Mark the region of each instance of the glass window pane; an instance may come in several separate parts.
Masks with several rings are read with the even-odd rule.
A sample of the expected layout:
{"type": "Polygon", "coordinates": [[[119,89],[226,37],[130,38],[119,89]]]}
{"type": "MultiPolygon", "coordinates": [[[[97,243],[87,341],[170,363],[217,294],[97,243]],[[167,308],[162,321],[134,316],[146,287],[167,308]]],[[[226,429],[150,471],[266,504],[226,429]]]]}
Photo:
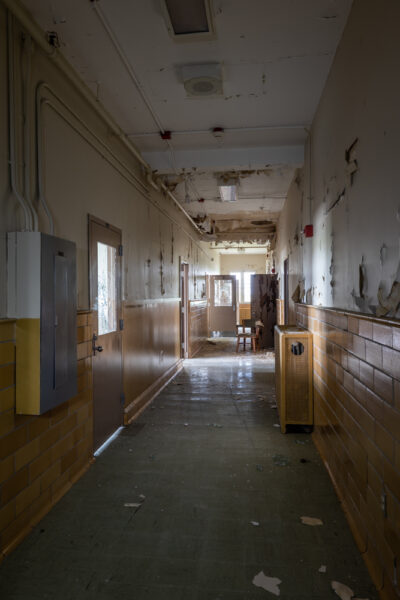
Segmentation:
{"type": "Polygon", "coordinates": [[[98,255],[98,335],[102,335],[117,330],[117,299],[116,276],[116,248],[99,242],[97,243],[98,255]]]}
{"type": "Polygon", "coordinates": [[[244,303],[250,303],[251,301],[251,275],[256,274],[253,272],[244,272],[243,275],[243,293],[244,303]]]}
{"type": "Polygon", "coordinates": [[[219,280],[215,279],[214,282],[214,306],[218,307],[219,306],[232,306],[232,280],[219,280]]]}

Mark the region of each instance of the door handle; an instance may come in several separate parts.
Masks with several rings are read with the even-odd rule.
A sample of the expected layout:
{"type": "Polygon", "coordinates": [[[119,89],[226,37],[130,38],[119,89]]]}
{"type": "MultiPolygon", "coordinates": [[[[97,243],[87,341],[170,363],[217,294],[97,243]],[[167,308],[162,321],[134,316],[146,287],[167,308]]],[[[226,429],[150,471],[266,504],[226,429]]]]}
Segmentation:
{"type": "Polygon", "coordinates": [[[92,341],[92,348],[94,357],[96,354],[96,350],[97,352],[101,352],[103,351],[103,347],[100,345],[96,346],[96,341],[98,338],[99,337],[95,334],[93,334],[92,341]]]}

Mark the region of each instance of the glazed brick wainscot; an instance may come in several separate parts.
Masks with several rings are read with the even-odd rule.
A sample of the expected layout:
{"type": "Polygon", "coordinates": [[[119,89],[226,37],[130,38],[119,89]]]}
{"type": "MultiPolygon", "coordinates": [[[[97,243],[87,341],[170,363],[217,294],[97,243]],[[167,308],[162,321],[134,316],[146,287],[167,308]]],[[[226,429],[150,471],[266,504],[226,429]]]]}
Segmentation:
{"type": "Polygon", "coordinates": [[[313,332],[314,348],[313,376],[314,380],[314,441],[324,460],[343,506],[355,539],[383,600],[400,598],[400,342],[400,322],[303,305],[296,305],[297,323],[313,332]]]}
{"type": "Polygon", "coordinates": [[[0,321],[0,560],[15,547],[32,528],[68,490],[71,486],[87,469],[92,459],[93,443],[92,414],[93,410],[92,393],[91,340],[92,333],[91,316],[89,312],[79,312],[77,318],[78,395],[66,403],[38,417],[15,414],[15,322],[11,320],[0,321]]]}

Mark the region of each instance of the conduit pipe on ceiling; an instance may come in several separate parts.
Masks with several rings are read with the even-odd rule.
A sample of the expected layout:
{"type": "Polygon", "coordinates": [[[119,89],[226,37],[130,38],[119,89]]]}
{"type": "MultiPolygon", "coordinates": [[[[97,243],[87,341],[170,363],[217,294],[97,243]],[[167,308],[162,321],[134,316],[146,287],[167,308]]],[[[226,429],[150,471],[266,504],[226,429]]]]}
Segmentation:
{"type": "MultiPolygon", "coordinates": [[[[92,3],[93,9],[107,34],[112,44],[127,72],[130,78],[140,95],[153,120],[158,128],[159,132],[164,131],[164,127],[160,119],[147,96],[147,95],[128,58],[117,38],[112,27],[102,9],[99,1],[92,3]]],[[[163,184],[163,188],[167,193],[200,234],[204,234],[191,217],[167,188],[163,184]]],[[[169,141],[166,141],[171,154],[172,162],[172,166],[176,173],[178,174],[175,164],[173,147],[169,141]]],[[[152,182],[151,185],[155,187],[152,182]]]]}
{"type": "MultiPolygon", "coordinates": [[[[275,126],[267,126],[245,127],[240,127],[224,128],[224,132],[227,133],[263,131],[296,130],[307,130],[307,125],[277,125],[275,126]]],[[[191,130],[171,131],[171,136],[209,134],[213,132],[209,130],[191,130]]],[[[127,133],[126,136],[134,138],[155,137],[159,137],[160,133],[157,131],[155,132],[127,133]]]]}
{"type": "MultiPolygon", "coordinates": [[[[150,165],[144,160],[139,151],[127,137],[123,131],[115,122],[111,115],[106,111],[83,81],[77,74],[60,52],[55,48],[49,46],[48,42],[39,26],[32,20],[29,14],[24,7],[20,4],[18,0],[0,0],[8,10],[19,22],[48,57],[54,61],[62,72],[80,94],[100,116],[115,135],[123,144],[135,157],[147,172],[147,178],[152,180],[152,171],[150,165]]],[[[180,204],[170,191],[162,184],[163,188],[168,194],[176,205],[201,235],[204,234],[190,216],[180,204]]]]}
{"type": "MultiPolygon", "coordinates": [[[[38,131],[42,130],[41,110],[44,105],[48,106],[66,122],[69,126],[98,152],[114,168],[138,191],[156,208],[176,225],[179,228],[180,224],[172,218],[170,214],[157,203],[152,200],[142,183],[143,189],[138,188],[137,183],[134,178],[129,177],[134,174],[129,172],[128,168],[110,151],[107,145],[90,130],[83,120],[51,89],[49,85],[42,82],[37,88],[37,98],[38,131]],[[55,103],[46,98],[43,94],[44,89],[53,94],[56,101],[59,102],[63,110],[70,113],[70,117],[67,117],[55,103]],[[119,166],[115,165],[107,154],[107,152],[113,157],[119,166]],[[72,121],[71,117],[77,121],[77,125],[72,121]],[[85,133],[80,130],[78,125],[84,129],[85,133]],[[97,147],[95,142],[100,142],[97,147]],[[124,167],[125,173],[121,167],[124,167]]],[[[195,240],[187,231],[186,234],[196,245],[198,240],[195,240]]],[[[41,146],[37,147],[38,157],[41,157],[41,146]]],[[[42,164],[40,160],[38,167],[42,173],[42,164]]],[[[155,189],[160,190],[156,183],[152,180],[155,189]]],[[[204,250],[200,248],[207,257],[210,258],[204,250]]],[[[44,196],[42,196],[42,201],[44,200],[44,196]]]]}
{"type": "Polygon", "coordinates": [[[14,42],[13,19],[12,15],[9,11],[7,16],[8,34],[8,75],[9,109],[9,156],[10,178],[11,191],[21,206],[24,214],[24,230],[32,231],[33,227],[33,216],[32,211],[27,201],[18,190],[16,171],[15,125],[15,99],[14,95],[15,85],[14,76],[15,76],[14,53],[14,42]]]}

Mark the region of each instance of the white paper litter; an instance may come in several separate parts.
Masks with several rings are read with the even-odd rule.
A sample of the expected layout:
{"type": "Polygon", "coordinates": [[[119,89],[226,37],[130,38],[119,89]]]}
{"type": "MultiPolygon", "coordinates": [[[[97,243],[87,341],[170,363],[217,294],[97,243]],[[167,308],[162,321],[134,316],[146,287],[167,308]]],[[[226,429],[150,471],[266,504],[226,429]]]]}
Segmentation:
{"type": "Polygon", "coordinates": [[[128,507],[137,508],[141,506],[141,503],[126,503],[125,502],[124,507],[128,507]]]}
{"type": "Polygon", "coordinates": [[[340,600],[350,600],[353,598],[354,594],[353,590],[347,586],[341,583],[336,581],[332,581],[331,584],[332,589],[334,590],[337,595],[342,599],[340,600]]]}
{"type": "Polygon", "coordinates": [[[279,585],[283,582],[279,578],[266,576],[263,571],[262,571],[253,577],[252,583],[257,587],[260,587],[273,594],[279,597],[280,593],[279,585]]]}
{"type": "Polygon", "coordinates": [[[272,427],[280,428],[280,425],[276,423],[272,425],[274,426],[272,427]]]}
{"type": "Polygon", "coordinates": [[[318,526],[323,525],[323,521],[321,519],[312,517],[302,516],[301,519],[302,523],[306,525],[313,526],[318,526]]]}
{"type": "Polygon", "coordinates": [[[326,573],[327,569],[327,566],[325,565],[321,565],[319,569],[317,570],[321,573],[326,573]]]}
{"type": "Polygon", "coordinates": [[[260,524],[259,522],[255,521],[251,521],[251,524],[254,526],[258,527],[260,524]]]}

